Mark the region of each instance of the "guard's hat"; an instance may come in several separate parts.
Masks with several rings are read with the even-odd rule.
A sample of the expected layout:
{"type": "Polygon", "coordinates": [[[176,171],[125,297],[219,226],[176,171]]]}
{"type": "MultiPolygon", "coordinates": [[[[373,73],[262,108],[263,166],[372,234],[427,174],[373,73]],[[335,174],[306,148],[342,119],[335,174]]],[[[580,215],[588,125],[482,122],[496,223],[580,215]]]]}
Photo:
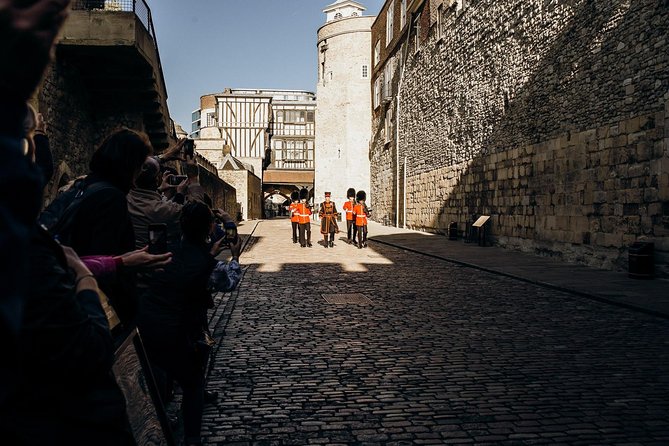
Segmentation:
{"type": "Polygon", "coordinates": [[[354,188],[349,188],[347,191],[347,198],[355,198],[356,194],[356,192],[354,188]]]}
{"type": "Polygon", "coordinates": [[[301,199],[305,199],[305,200],[309,198],[309,191],[305,188],[304,188],[300,190],[299,197],[301,199]]]}
{"type": "Polygon", "coordinates": [[[361,190],[357,192],[356,196],[356,200],[358,201],[362,201],[366,200],[366,193],[362,190],[361,190]]]}
{"type": "Polygon", "coordinates": [[[299,192],[297,191],[293,191],[290,196],[292,201],[298,201],[299,199],[299,192]]]}

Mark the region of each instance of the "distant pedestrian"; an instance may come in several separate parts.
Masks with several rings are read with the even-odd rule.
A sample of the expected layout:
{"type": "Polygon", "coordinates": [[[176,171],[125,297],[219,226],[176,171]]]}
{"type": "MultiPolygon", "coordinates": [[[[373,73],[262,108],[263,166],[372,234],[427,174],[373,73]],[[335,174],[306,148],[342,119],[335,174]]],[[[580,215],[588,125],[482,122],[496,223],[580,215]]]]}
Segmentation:
{"type": "Polygon", "coordinates": [[[357,192],[356,197],[357,203],[354,208],[355,220],[358,233],[358,248],[361,249],[367,246],[367,238],[368,232],[367,228],[368,222],[368,217],[370,216],[370,212],[365,202],[366,200],[366,193],[362,190],[357,192]]]}
{"type": "Polygon", "coordinates": [[[347,242],[355,244],[356,236],[356,231],[355,220],[353,212],[355,204],[355,200],[356,192],[354,188],[349,188],[347,192],[347,197],[348,201],[344,203],[343,208],[345,212],[346,217],[347,231],[347,242]]]}
{"type": "Polygon", "coordinates": [[[311,209],[307,203],[309,193],[307,189],[302,189],[300,192],[300,202],[297,206],[299,218],[299,239],[301,247],[312,247],[311,240],[311,229],[310,220],[312,213],[311,209]]]}
{"type": "Polygon", "coordinates": [[[335,203],[331,201],[331,192],[325,192],[325,201],[320,204],[319,217],[321,220],[321,234],[323,234],[325,248],[332,247],[334,246],[334,240],[335,234],[339,232],[339,230],[336,219],[338,215],[335,203]]]}
{"type": "Polygon", "coordinates": [[[299,216],[297,211],[299,202],[299,192],[295,191],[291,193],[291,203],[289,207],[290,215],[292,230],[292,237],[293,243],[298,243],[299,216]]]}

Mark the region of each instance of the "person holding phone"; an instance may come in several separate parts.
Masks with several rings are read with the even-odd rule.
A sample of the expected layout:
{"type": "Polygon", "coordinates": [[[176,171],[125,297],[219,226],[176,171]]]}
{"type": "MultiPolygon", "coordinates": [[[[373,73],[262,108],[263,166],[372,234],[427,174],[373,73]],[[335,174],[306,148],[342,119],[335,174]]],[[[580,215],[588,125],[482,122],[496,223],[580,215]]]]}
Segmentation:
{"type": "Polygon", "coordinates": [[[241,250],[241,239],[230,240],[229,248],[232,255],[231,262],[217,262],[216,257],[225,247],[224,237],[211,247],[207,244],[216,222],[213,213],[204,203],[194,202],[184,205],[181,217],[182,240],[173,252],[172,262],[164,267],[164,271],[154,274],[149,283],[148,292],[143,300],[138,324],[150,361],[175,379],[183,390],[183,414],[186,445],[201,444],[200,434],[203,408],[205,397],[205,366],[208,353],[203,347],[206,330],[206,312],[213,304],[210,285],[214,284],[219,291],[228,291],[235,288],[241,277],[241,269],[239,265],[239,257],[241,250]]]}
{"type": "Polygon", "coordinates": [[[170,172],[161,173],[161,161],[177,159],[184,160],[183,147],[187,140],[182,138],[171,148],[159,157],[148,157],[143,165],[134,187],[127,196],[127,203],[135,234],[135,241],[137,250],[149,244],[150,225],[162,224],[166,225],[166,237],[168,250],[179,243],[181,232],[179,221],[184,203],[192,201],[204,201],[204,191],[199,182],[199,169],[195,160],[190,158],[183,162],[183,170],[187,173],[187,177],[174,175],[170,172]],[[171,200],[164,200],[160,191],[175,189],[176,193],[171,200]]]}

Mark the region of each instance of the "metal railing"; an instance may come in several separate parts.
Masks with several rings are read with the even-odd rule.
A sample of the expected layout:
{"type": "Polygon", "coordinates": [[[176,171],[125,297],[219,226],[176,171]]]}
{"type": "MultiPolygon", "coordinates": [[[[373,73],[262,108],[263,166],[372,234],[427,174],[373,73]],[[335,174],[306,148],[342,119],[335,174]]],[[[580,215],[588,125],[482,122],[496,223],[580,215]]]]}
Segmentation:
{"type": "Polygon", "coordinates": [[[156,43],[155,32],[151,15],[151,11],[145,0],[74,0],[72,3],[72,10],[79,10],[101,11],[120,12],[134,12],[146,29],[151,35],[156,43]]]}

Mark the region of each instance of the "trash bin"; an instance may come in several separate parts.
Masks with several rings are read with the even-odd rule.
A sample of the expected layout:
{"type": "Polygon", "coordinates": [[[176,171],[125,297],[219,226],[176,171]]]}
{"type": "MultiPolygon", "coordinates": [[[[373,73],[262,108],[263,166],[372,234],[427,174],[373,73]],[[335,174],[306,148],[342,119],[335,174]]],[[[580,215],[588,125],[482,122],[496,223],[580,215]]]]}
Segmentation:
{"type": "Polygon", "coordinates": [[[650,242],[634,242],[629,249],[629,256],[628,261],[629,265],[628,270],[628,277],[636,279],[652,279],[654,276],[654,243],[650,242]]]}
{"type": "Polygon", "coordinates": [[[457,240],[458,238],[458,230],[457,223],[452,221],[449,225],[448,230],[448,236],[449,240],[457,240]]]}

